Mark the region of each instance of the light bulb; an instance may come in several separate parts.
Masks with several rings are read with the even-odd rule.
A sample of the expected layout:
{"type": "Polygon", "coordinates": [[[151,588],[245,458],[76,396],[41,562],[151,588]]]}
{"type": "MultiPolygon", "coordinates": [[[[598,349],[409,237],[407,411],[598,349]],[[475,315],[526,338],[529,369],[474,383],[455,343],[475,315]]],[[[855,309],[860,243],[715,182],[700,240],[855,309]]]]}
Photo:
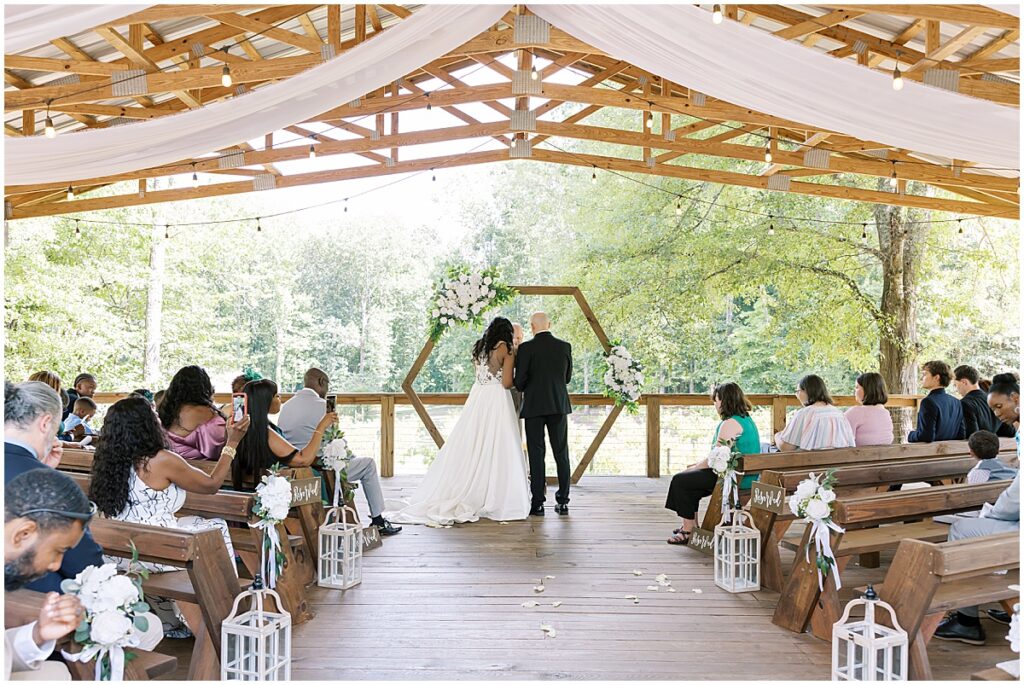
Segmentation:
{"type": "Polygon", "coordinates": [[[434,182],[436,182],[436,173],[434,169],[433,168],[431,169],[432,175],[432,179],[430,179],[434,182]]]}
{"type": "Polygon", "coordinates": [[[165,239],[169,239],[169,226],[165,225],[165,236],[164,234],[165,239]]]}
{"type": "Polygon", "coordinates": [[[898,66],[895,66],[893,73],[892,86],[894,90],[898,91],[902,90],[904,84],[902,76],[898,66]]]}
{"type": "Polygon", "coordinates": [[[768,231],[768,235],[770,236],[774,236],[775,232],[774,227],[773,216],[770,221],[770,223],[768,231]]]}
{"type": "Polygon", "coordinates": [[[681,202],[677,200],[675,211],[675,212],[677,216],[681,216],[682,214],[681,202]]]}
{"type": "Polygon", "coordinates": [[[75,199],[75,195],[73,189],[71,185],[70,184],[67,190],[66,197],[67,201],[71,201],[75,199]]]}
{"type": "Polygon", "coordinates": [[[257,218],[257,227],[256,225],[257,232],[261,232],[261,222],[259,218],[257,218]]]}
{"type": "Polygon", "coordinates": [[[764,158],[766,163],[771,163],[772,161],[772,155],[769,147],[765,149],[765,154],[764,158]]]}
{"type": "Polygon", "coordinates": [[[894,169],[890,178],[889,181],[890,188],[895,189],[898,187],[898,178],[895,169],[894,169]]]}
{"type": "Polygon", "coordinates": [[[591,180],[594,185],[597,181],[596,166],[592,172],[591,180]]]}
{"type": "Polygon", "coordinates": [[[315,148],[313,144],[312,143],[309,147],[309,159],[315,159],[316,157],[316,153],[315,148]]]}
{"type": "Polygon", "coordinates": [[[715,4],[713,10],[712,15],[712,19],[714,24],[721,24],[723,20],[722,8],[720,4],[715,4]]]}
{"type": "Polygon", "coordinates": [[[80,224],[79,220],[76,219],[75,230],[76,236],[80,236],[81,235],[80,228],[80,224]]]}
{"type": "Polygon", "coordinates": [[[343,212],[347,213],[348,211],[348,198],[345,198],[344,203],[343,212]]]}
{"type": "Polygon", "coordinates": [[[198,188],[199,184],[198,174],[194,171],[192,177],[192,187],[194,188],[198,188]]]}
{"type": "Polygon", "coordinates": [[[867,239],[867,227],[866,229],[867,224],[863,222],[862,227],[862,239],[867,239]]]}
{"type": "Polygon", "coordinates": [[[45,137],[52,139],[56,137],[56,131],[51,117],[47,116],[45,120],[45,137]]]}
{"type": "Polygon", "coordinates": [[[539,74],[536,68],[536,66],[533,66],[531,72],[531,79],[534,80],[538,80],[539,76],[539,74]]]}
{"type": "Polygon", "coordinates": [[[964,231],[962,223],[962,219],[958,219],[958,226],[959,228],[958,233],[963,235],[964,231]]]}
{"type": "Polygon", "coordinates": [[[648,115],[645,123],[647,128],[652,128],[654,123],[654,118],[653,113],[648,113],[648,115]]]}
{"type": "Polygon", "coordinates": [[[222,86],[226,88],[230,87],[233,83],[231,75],[229,66],[225,64],[222,69],[221,82],[222,86]]]}

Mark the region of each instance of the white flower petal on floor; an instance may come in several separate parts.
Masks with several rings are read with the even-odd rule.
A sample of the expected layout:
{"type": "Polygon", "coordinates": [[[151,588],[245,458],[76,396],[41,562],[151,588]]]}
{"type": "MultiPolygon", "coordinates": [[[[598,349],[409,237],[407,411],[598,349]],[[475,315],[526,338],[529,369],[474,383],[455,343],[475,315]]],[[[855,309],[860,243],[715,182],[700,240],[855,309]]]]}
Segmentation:
{"type": "Polygon", "coordinates": [[[667,590],[667,592],[675,593],[676,591],[676,589],[672,587],[668,587],[667,590]]]}
{"type": "Polygon", "coordinates": [[[528,601],[521,604],[521,607],[526,608],[532,608],[540,605],[539,604],[539,603],[535,601],[531,600],[532,601],[528,601]]]}
{"type": "Polygon", "coordinates": [[[632,572],[634,576],[642,576],[643,574],[643,570],[639,569],[634,569],[632,572]]]}
{"type": "Polygon", "coordinates": [[[544,592],[546,588],[545,587],[544,585],[538,585],[533,588],[535,593],[540,593],[544,592]]]}
{"type": "Polygon", "coordinates": [[[695,594],[702,594],[703,592],[703,590],[699,588],[693,588],[692,592],[695,594]]]}
{"type": "Polygon", "coordinates": [[[647,586],[647,591],[651,591],[656,592],[659,590],[659,586],[655,585],[651,586],[647,586]]]}
{"type": "Polygon", "coordinates": [[[560,601],[556,601],[552,603],[552,607],[557,608],[561,606],[563,602],[560,601]]]}
{"type": "Polygon", "coordinates": [[[557,631],[551,626],[547,624],[541,624],[540,629],[544,632],[547,637],[551,637],[553,638],[557,636],[557,631]]]}
{"type": "Polygon", "coordinates": [[[547,579],[555,579],[555,576],[551,575],[546,575],[545,577],[545,581],[547,579]]]}

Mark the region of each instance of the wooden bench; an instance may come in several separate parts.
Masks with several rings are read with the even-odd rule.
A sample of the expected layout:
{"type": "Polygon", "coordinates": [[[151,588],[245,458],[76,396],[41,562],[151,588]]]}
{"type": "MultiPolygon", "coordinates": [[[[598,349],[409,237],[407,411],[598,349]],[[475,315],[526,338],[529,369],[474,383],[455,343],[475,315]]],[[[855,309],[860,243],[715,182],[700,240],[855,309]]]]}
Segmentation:
{"type": "MultiPolygon", "coordinates": [[[[231,541],[236,553],[243,561],[251,577],[259,572],[262,531],[249,527],[253,502],[253,494],[222,490],[215,494],[207,495],[188,493],[180,514],[222,519],[243,525],[230,528],[231,541]]],[[[281,596],[286,609],[292,614],[293,624],[300,624],[313,617],[305,590],[309,571],[298,562],[293,552],[293,546],[305,547],[301,538],[289,536],[283,525],[279,525],[278,530],[282,540],[288,540],[289,544],[282,546],[285,558],[284,570],[278,581],[276,589],[281,596]]],[[[193,604],[188,586],[184,585],[179,573],[153,574],[147,582],[147,592],[193,604]]],[[[84,473],[72,473],[71,476],[83,491],[88,493],[92,475],[84,473]]],[[[306,554],[307,566],[312,564],[312,555],[306,554]]]]}
{"type": "MultiPolygon", "coordinates": [[[[832,519],[846,533],[831,532],[830,541],[840,575],[853,555],[896,549],[902,540],[913,539],[937,542],[946,540],[948,525],[935,522],[929,517],[977,509],[987,502],[994,502],[1011,481],[996,481],[977,485],[952,485],[847,498],[841,497],[834,502],[832,519]]],[[[840,616],[838,596],[832,571],[825,580],[823,591],[819,588],[813,548],[808,561],[803,551],[810,542],[811,529],[809,525],[805,531],[790,574],[786,581],[773,617],[773,623],[801,634],[810,623],[813,634],[823,639],[831,639],[831,627],[840,616]]]]}
{"type": "MultiPolygon", "coordinates": [[[[876,588],[880,598],[893,606],[899,624],[909,634],[909,675],[912,680],[933,680],[926,646],[947,611],[992,602],[1000,602],[1010,613],[1019,593],[1007,586],[1019,583],[1020,549],[1020,533],[1012,532],[1003,534],[935,544],[917,540],[905,540],[899,546],[882,585],[876,588]],[[994,575],[995,571],[1010,571],[1004,575],[994,575]]],[[[1007,674],[997,679],[1014,679],[1007,674]]]]}
{"type": "MultiPolygon", "coordinates": [[[[45,600],[45,594],[26,589],[5,593],[4,608],[5,628],[12,628],[25,625],[38,619],[39,612],[45,600]]],[[[125,680],[151,680],[167,675],[171,675],[177,670],[177,658],[154,651],[146,651],[135,649],[136,658],[125,665],[125,680]]],[[[95,680],[95,662],[82,663],[76,662],[67,662],[66,664],[74,680],[95,680]]],[[[58,641],[55,651],[72,649],[72,634],[58,641]]]]}
{"type": "MultiPolygon", "coordinates": [[[[760,479],[751,489],[750,507],[754,524],[762,533],[762,584],[767,588],[780,591],[784,581],[779,550],[780,545],[786,546],[785,534],[795,520],[787,504],[787,498],[808,475],[808,471],[800,470],[770,470],[762,472],[760,479]]],[[[978,460],[970,456],[948,456],[919,459],[911,459],[834,467],[835,490],[838,495],[856,496],[893,485],[920,482],[939,482],[963,477],[978,460]]],[[[878,567],[878,554],[861,556],[861,565],[868,568],[878,567]]]]}
{"type": "MultiPolygon", "coordinates": [[[[914,459],[969,455],[968,441],[942,441],[931,443],[914,443],[834,449],[751,454],[743,456],[738,470],[743,472],[745,476],[758,476],[768,470],[801,470],[805,473],[823,471],[832,467],[914,459]]],[[[706,542],[712,538],[714,528],[721,520],[722,488],[719,482],[713,492],[703,518],[699,523],[695,538],[706,542]]],[[[1001,453],[1014,453],[1016,448],[1015,440],[1001,438],[1000,445],[1001,453]]],[[[781,589],[781,580],[770,577],[766,586],[775,589],[781,589]]],[[[709,553],[711,546],[691,543],[691,547],[709,553]]],[[[742,491],[741,502],[746,502],[750,495],[750,491],[742,491]]]]}
{"type": "Polygon", "coordinates": [[[1019,680],[1002,669],[997,667],[993,667],[973,674],[970,679],[980,681],[1016,681],[1019,680]]]}

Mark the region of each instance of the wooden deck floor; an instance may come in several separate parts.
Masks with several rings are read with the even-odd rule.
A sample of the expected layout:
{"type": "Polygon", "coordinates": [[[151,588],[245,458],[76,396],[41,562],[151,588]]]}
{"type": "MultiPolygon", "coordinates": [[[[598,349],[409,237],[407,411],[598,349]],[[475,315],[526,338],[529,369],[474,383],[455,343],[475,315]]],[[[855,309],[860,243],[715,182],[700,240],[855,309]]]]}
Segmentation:
{"type": "MultiPolygon", "coordinates": [[[[501,525],[487,521],[440,530],[412,525],[364,557],[363,584],[346,592],[312,589],[316,618],[293,631],[294,680],[562,679],[641,680],[829,680],[830,646],[809,635],[796,635],[770,623],[779,594],[772,592],[732,595],[714,587],[709,557],[663,542],[677,521],[663,506],[667,479],[585,477],[574,490],[569,518],[554,515],[501,525]],[[660,572],[669,575],[676,593],[647,591],[660,572]],[[542,576],[554,576],[540,595],[532,590],[542,576]],[[545,638],[541,624],[553,626],[558,636],[545,638]],[[541,606],[525,609],[520,604],[533,600],[541,606]],[[624,598],[636,594],[640,604],[624,598]]],[[[984,619],[989,644],[983,648],[933,641],[929,649],[936,678],[966,680],[974,673],[1011,657],[1004,626],[984,619]]],[[[880,569],[868,570],[851,565],[843,579],[847,588],[883,577],[888,559],[880,569]]],[[[407,497],[420,478],[402,477],[383,480],[387,497],[407,497]]],[[[365,499],[357,492],[361,515],[366,516],[365,499]]]]}

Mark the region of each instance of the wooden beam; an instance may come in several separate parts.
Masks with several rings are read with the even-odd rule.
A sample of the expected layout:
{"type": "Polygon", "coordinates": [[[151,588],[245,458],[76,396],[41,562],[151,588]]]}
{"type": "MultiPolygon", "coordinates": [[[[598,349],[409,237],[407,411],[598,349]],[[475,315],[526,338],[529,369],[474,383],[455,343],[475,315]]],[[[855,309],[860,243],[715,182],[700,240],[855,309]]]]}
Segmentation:
{"type": "Polygon", "coordinates": [[[965,60],[969,62],[984,59],[1015,43],[1019,39],[1020,35],[1019,29],[1012,29],[1005,32],[988,43],[982,46],[965,60]]]}
{"type": "MultiPolygon", "coordinates": [[[[965,25],[1011,29],[1019,27],[1019,18],[1009,14],[1001,12],[979,5],[910,4],[903,5],[875,4],[871,5],[841,5],[842,10],[859,10],[865,13],[902,16],[918,19],[931,19],[965,25]]],[[[826,8],[838,7],[833,5],[821,5],[826,8]]]]}
{"type": "Polygon", "coordinates": [[[924,58],[919,60],[906,69],[904,73],[911,73],[936,66],[954,54],[977,37],[985,32],[985,27],[967,27],[933,51],[929,51],[924,58]]]}
{"type": "Polygon", "coordinates": [[[36,114],[35,110],[27,109],[22,111],[22,136],[33,136],[35,133],[35,116],[36,114]]]}
{"type": "Polygon", "coordinates": [[[838,9],[824,15],[775,31],[774,35],[787,40],[799,38],[811,33],[816,33],[826,28],[837,25],[864,15],[866,11],[855,11],[847,9],[838,9]]]}
{"type": "Polygon", "coordinates": [[[328,39],[329,43],[335,48],[336,52],[340,50],[341,42],[341,6],[338,4],[329,4],[327,7],[328,39]]]}
{"type": "Polygon", "coordinates": [[[135,23],[145,23],[205,16],[211,13],[224,12],[235,12],[252,9],[262,9],[268,5],[253,5],[193,4],[189,5],[181,4],[167,4],[165,5],[156,5],[103,25],[109,27],[135,23]]]}
{"type": "Polygon", "coordinates": [[[307,35],[319,43],[324,42],[316,27],[307,14],[303,14],[298,17],[299,21],[307,35]]]}
{"type": "Polygon", "coordinates": [[[366,4],[356,4],[354,7],[354,26],[355,36],[354,36],[356,43],[360,43],[366,40],[366,4]]]}
{"type": "MultiPolygon", "coordinates": [[[[155,75],[162,70],[155,62],[147,57],[144,52],[136,48],[115,30],[108,27],[94,29],[96,33],[114,47],[123,53],[130,60],[143,69],[150,75],[155,75]]],[[[197,108],[201,106],[201,102],[196,98],[184,90],[172,90],[173,94],[190,107],[197,108]]],[[[86,94],[79,92],[79,97],[86,94]]],[[[100,99],[94,97],[92,99],[100,99]]]]}
{"type": "Polygon", "coordinates": [[[319,55],[321,42],[306,36],[301,35],[261,21],[248,16],[243,16],[233,12],[225,13],[211,13],[206,15],[211,19],[243,31],[260,34],[272,39],[319,55]]]}

